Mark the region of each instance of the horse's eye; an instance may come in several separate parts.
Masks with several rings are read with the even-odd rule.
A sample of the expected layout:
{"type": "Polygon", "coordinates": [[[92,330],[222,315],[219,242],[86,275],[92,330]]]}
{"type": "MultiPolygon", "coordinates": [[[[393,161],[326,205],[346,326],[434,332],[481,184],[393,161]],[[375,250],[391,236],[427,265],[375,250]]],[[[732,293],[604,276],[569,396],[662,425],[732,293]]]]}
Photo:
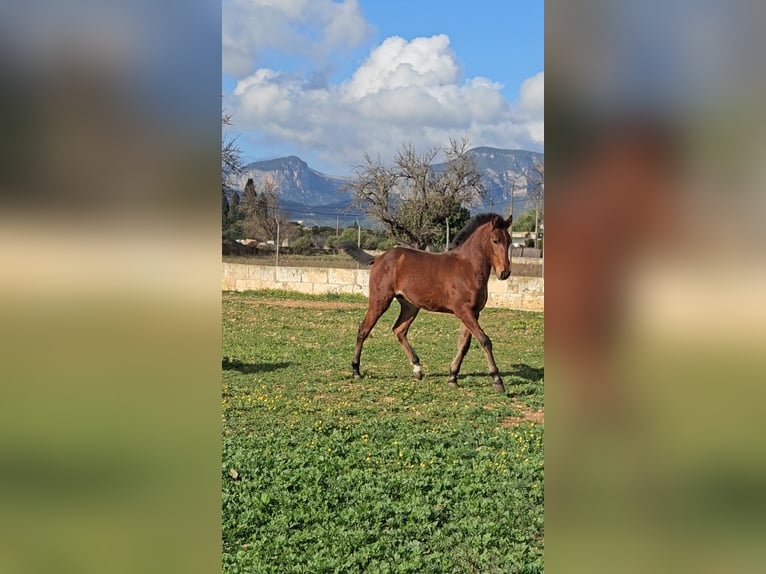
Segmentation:
{"type": "Polygon", "coordinates": [[[498,240],[496,239],[494,239],[492,240],[494,244],[497,244],[498,242],[498,240]]]}

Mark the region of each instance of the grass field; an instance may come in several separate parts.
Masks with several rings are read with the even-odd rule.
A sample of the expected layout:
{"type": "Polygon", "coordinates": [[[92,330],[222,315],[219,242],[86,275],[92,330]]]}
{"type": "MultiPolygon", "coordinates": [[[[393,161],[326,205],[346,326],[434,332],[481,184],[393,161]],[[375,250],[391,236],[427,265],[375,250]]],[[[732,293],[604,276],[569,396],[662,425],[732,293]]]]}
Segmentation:
{"type": "Polygon", "coordinates": [[[365,299],[353,296],[314,298],[271,293],[223,293],[223,461],[223,572],[470,572],[495,573],[543,572],[543,380],[543,314],[508,310],[485,310],[480,321],[494,343],[495,355],[509,395],[494,393],[484,357],[474,341],[462,369],[459,389],[446,386],[448,366],[456,351],[459,322],[452,316],[421,312],[410,331],[410,340],[420,356],[426,378],[414,381],[409,364],[390,330],[399,308],[395,302],[365,343],[361,381],[352,381],[350,365],[358,324],[364,313],[365,299]]]}

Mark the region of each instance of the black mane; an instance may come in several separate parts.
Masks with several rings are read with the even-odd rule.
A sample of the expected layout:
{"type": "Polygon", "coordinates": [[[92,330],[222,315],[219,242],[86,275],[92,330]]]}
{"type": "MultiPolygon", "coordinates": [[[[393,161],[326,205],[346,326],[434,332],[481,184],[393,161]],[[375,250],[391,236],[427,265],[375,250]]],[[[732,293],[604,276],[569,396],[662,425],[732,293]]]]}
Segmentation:
{"type": "Polygon", "coordinates": [[[462,244],[475,232],[477,228],[491,221],[495,218],[498,217],[502,219],[502,217],[494,213],[485,213],[481,214],[477,214],[470,220],[465,225],[455,237],[450,244],[448,250],[452,250],[458,247],[462,244]]]}

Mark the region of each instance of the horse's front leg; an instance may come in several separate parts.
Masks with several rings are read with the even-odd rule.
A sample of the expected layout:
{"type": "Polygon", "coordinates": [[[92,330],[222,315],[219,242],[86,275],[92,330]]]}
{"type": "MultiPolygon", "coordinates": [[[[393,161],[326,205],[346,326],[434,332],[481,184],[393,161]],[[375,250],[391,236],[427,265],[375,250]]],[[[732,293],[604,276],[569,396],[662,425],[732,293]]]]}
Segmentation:
{"type": "Polygon", "coordinates": [[[352,362],[352,376],[357,379],[361,378],[360,367],[360,362],[363,345],[368,336],[380,317],[388,308],[394,297],[386,297],[373,299],[373,295],[371,292],[371,296],[367,311],[363,320],[360,324],[358,330],[355,350],[352,362]]]}
{"type": "Polygon", "coordinates": [[[484,351],[488,363],[490,376],[493,378],[493,386],[495,390],[501,393],[505,393],[505,388],[494,358],[492,348],[492,342],[480,326],[478,322],[478,314],[469,309],[461,312],[458,316],[467,330],[476,338],[484,351]]]}

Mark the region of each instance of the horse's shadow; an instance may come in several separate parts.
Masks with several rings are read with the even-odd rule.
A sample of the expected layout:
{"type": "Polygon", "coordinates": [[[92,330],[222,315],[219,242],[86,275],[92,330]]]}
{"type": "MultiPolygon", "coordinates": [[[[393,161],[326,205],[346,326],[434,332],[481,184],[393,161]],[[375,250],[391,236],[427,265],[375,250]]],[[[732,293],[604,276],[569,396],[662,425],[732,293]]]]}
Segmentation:
{"type": "Polygon", "coordinates": [[[222,370],[235,370],[243,374],[249,374],[275,371],[289,367],[292,363],[288,362],[268,363],[247,363],[227,357],[223,357],[222,362],[222,370]]]}
{"type": "Polygon", "coordinates": [[[525,364],[513,364],[511,373],[508,375],[523,379],[529,382],[536,382],[544,380],[544,367],[539,368],[530,366],[525,364]]]}
{"type": "MultiPolygon", "coordinates": [[[[544,368],[531,367],[525,364],[512,364],[510,370],[500,371],[499,374],[501,377],[517,383],[536,383],[544,379],[544,368]]],[[[459,376],[461,380],[465,377],[489,377],[488,370],[475,370],[471,371],[461,372],[459,376]]],[[[447,379],[449,375],[448,371],[440,369],[432,372],[424,372],[425,376],[430,377],[447,379]]],[[[398,380],[403,377],[398,374],[375,374],[374,378],[380,380],[398,380]]]]}
{"type": "MultiPolygon", "coordinates": [[[[537,382],[544,379],[544,368],[538,368],[523,364],[515,364],[511,366],[511,370],[500,371],[499,375],[504,378],[521,379],[527,382],[537,382]]],[[[461,372],[460,376],[480,377],[485,376],[489,376],[487,370],[483,371],[461,372]]],[[[448,376],[448,372],[440,373],[438,375],[448,376]]]]}

